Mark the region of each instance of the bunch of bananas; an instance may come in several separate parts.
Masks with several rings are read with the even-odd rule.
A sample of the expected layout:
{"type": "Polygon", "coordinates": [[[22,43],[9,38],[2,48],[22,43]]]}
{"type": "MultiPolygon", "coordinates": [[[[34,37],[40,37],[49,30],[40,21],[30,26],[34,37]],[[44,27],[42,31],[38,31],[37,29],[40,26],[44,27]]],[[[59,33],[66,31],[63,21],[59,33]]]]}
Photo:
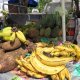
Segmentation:
{"type": "Polygon", "coordinates": [[[30,61],[30,57],[26,58],[28,57],[24,58],[22,56],[19,60],[17,57],[16,61],[18,64],[18,68],[23,72],[32,77],[37,78],[44,78],[46,75],[39,72],[33,67],[30,61]]]}
{"type": "Polygon", "coordinates": [[[18,58],[16,59],[17,65],[18,63],[18,68],[22,71],[26,73],[30,76],[37,78],[42,78],[48,76],[46,75],[50,75],[52,79],[53,80],[65,80],[65,77],[67,80],[71,80],[71,78],[70,74],[68,70],[65,66],[65,64],[69,62],[70,61],[75,60],[76,57],[80,58],[80,47],[74,44],[70,43],[65,43],[61,45],[53,47],[47,47],[44,45],[45,46],[41,46],[41,43],[39,43],[40,45],[39,47],[38,43],[36,44],[38,45],[36,49],[36,50],[32,52],[32,54],[28,57],[26,57],[22,58],[24,57],[18,58]]]}
{"type": "Polygon", "coordinates": [[[1,30],[0,31],[0,36],[1,38],[2,36],[3,40],[10,41],[14,41],[16,37],[22,42],[24,43],[27,42],[27,41],[23,33],[15,27],[11,28],[13,27],[7,27],[1,30]]]}
{"type": "Polygon", "coordinates": [[[66,77],[67,80],[71,80],[71,76],[67,68],[64,68],[63,70],[56,74],[52,75],[51,76],[52,80],[65,80],[66,77]]]}

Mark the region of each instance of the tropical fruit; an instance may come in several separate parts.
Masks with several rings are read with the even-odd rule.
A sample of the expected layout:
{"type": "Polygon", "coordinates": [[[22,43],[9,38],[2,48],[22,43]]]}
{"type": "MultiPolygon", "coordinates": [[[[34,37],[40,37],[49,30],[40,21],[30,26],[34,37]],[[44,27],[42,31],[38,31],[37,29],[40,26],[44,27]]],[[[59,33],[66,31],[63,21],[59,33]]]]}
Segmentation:
{"type": "Polygon", "coordinates": [[[39,35],[39,30],[35,28],[30,28],[28,32],[29,37],[34,38],[34,37],[38,37],[39,35]]]}
{"type": "Polygon", "coordinates": [[[50,37],[51,32],[51,28],[49,27],[47,28],[46,28],[44,33],[45,37],[50,37]]]}

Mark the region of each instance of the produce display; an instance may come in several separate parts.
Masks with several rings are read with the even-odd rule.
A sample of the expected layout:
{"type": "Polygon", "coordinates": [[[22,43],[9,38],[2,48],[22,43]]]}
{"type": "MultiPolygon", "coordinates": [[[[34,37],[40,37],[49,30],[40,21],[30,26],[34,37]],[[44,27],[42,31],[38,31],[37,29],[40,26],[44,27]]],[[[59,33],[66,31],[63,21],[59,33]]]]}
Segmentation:
{"type": "MultiPolygon", "coordinates": [[[[41,79],[39,78],[44,78],[48,76],[50,76],[52,80],[65,80],[63,79],[71,80],[71,75],[67,68],[66,69],[66,64],[71,61],[78,61],[80,58],[80,48],[79,46],[69,42],[66,42],[59,45],[55,45],[52,43],[39,42],[35,43],[31,42],[30,41],[26,39],[25,35],[19,30],[15,27],[11,28],[13,27],[7,27],[3,29],[0,32],[0,37],[2,38],[2,42],[0,44],[0,73],[2,73],[10,71],[16,68],[21,72],[25,74],[26,76],[30,76],[34,78],[41,79]],[[31,54],[28,54],[29,53],[31,54]]],[[[51,31],[48,27],[47,30],[47,34],[45,31],[45,35],[47,38],[50,34],[48,33],[51,31]]],[[[33,33],[34,32],[36,31],[32,29],[33,33]]],[[[43,35],[42,32],[43,32],[42,30],[41,35],[43,35]]],[[[33,36],[32,34],[31,36],[33,36]]],[[[37,36],[36,34],[35,36],[37,36]]]]}
{"type": "Polygon", "coordinates": [[[21,42],[25,43],[27,41],[23,33],[15,27],[11,28],[13,27],[7,27],[1,30],[0,31],[0,37],[4,38],[2,39],[8,41],[14,41],[17,37],[21,42]]]}
{"type": "Polygon", "coordinates": [[[16,58],[16,61],[18,65],[17,67],[23,72],[28,75],[36,78],[41,78],[45,77],[49,75],[51,76],[52,80],[64,80],[66,78],[67,80],[71,80],[71,77],[69,72],[65,65],[67,65],[65,64],[73,60],[79,60],[80,56],[80,47],[76,45],[69,42],[66,42],[61,45],[55,46],[49,46],[42,43],[42,46],[40,42],[39,45],[37,42],[38,47],[37,45],[36,50],[32,51],[31,55],[26,57],[22,57],[16,58]],[[44,45],[46,46],[43,46],[44,45]]]}
{"type": "MultiPolygon", "coordinates": [[[[29,17],[24,19],[24,16],[20,15],[18,15],[18,18],[14,14],[10,15],[6,10],[2,10],[1,13],[2,13],[4,18],[3,23],[5,25],[1,26],[0,33],[0,73],[3,74],[8,72],[15,75],[11,80],[31,80],[27,78],[32,78],[32,80],[38,79],[39,80],[44,80],[47,78],[49,78],[51,80],[71,80],[73,75],[72,73],[71,75],[66,64],[73,61],[73,63],[72,64],[79,61],[80,57],[80,46],[77,45],[70,42],[66,42],[62,43],[62,37],[63,33],[62,28],[62,16],[63,12],[59,4],[58,3],[59,7],[55,6],[56,7],[52,9],[53,2],[50,2],[53,0],[39,0],[38,6],[34,7],[40,11],[41,13],[42,14],[36,15],[39,13],[30,14],[30,20],[26,23],[25,23],[26,21],[29,17]],[[23,16],[23,20],[20,25],[19,23],[20,21],[19,19],[22,19],[23,16]],[[43,11],[45,14],[42,13],[43,11]],[[48,9],[49,7],[50,9],[50,10],[48,9]],[[49,14],[50,13],[52,14],[49,14]],[[37,18],[36,16],[37,15],[37,18]]],[[[68,28],[69,27],[68,22],[71,18],[74,18],[74,14],[73,14],[75,10],[71,9],[73,8],[71,6],[70,12],[67,8],[68,7],[67,5],[65,12],[65,20],[66,28],[68,28]]],[[[29,7],[27,7],[28,12],[31,12],[33,8],[29,7]]],[[[66,33],[71,33],[69,31],[67,32],[67,30],[66,33]]],[[[77,71],[79,71],[78,69],[77,67],[77,71]]],[[[69,36],[67,34],[65,35],[69,36]]],[[[0,78],[1,80],[1,75],[0,78]]],[[[22,3],[21,1],[20,3],[22,3]]],[[[4,75],[3,77],[5,77],[4,75]]],[[[75,30],[74,31],[75,33],[75,30]]],[[[80,70],[80,67],[79,68],[80,70]]]]}
{"type": "Polygon", "coordinates": [[[0,73],[7,72],[12,70],[17,67],[17,65],[15,59],[20,56],[25,56],[25,55],[28,51],[27,52],[26,46],[32,46],[32,42],[30,42],[27,40],[26,39],[26,38],[22,32],[15,27],[11,28],[13,27],[6,27],[1,30],[0,31],[0,36],[2,39],[2,41],[0,43],[0,73]]]}

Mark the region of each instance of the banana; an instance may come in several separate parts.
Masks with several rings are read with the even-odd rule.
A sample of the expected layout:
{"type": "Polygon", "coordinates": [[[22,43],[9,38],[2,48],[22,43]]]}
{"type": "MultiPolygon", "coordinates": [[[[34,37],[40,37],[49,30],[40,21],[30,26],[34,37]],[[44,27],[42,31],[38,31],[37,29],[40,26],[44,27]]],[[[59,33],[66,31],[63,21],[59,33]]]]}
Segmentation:
{"type": "Polygon", "coordinates": [[[3,38],[5,36],[10,36],[12,32],[12,27],[7,27],[2,30],[2,34],[3,38]]]}
{"type": "Polygon", "coordinates": [[[41,73],[37,73],[29,70],[27,70],[27,75],[28,75],[35,78],[42,78],[46,77],[46,75],[41,73]]]}
{"type": "Polygon", "coordinates": [[[68,69],[67,68],[63,69],[65,70],[65,76],[67,80],[71,80],[71,75],[68,69]]]}
{"type": "Polygon", "coordinates": [[[59,75],[57,74],[53,74],[55,75],[51,75],[51,79],[54,80],[60,80],[59,77],[59,75]]]}
{"type": "Polygon", "coordinates": [[[64,79],[71,80],[70,74],[67,68],[65,68],[65,69],[58,73],[60,80],[66,80],[64,79]]]}
{"type": "Polygon", "coordinates": [[[36,73],[27,69],[23,67],[20,67],[21,71],[27,73],[27,75],[28,75],[32,77],[39,78],[43,78],[47,75],[40,73],[36,73]]]}
{"type": "Polygon", "coordinates": [[[27,69],[26,69],[22,66],[19,67],[21,71],[27,73],[27,69]]]}
{"type": "Polygon", "coordinates": [[[4,30],[0,31],[0,37],[9,36],[12,34],[12,30],[10,29],[11,30],[3,31],[4,30]]]}
{"type": "Polygon", "coordinates": [[[75,47],[76,54],[79,59],[80,59],[80,47],[78,45],[74,45],[75,47]]]}
{"type": "Polygon", "coordinates": [[[34,72],[37,72],[33,66],[31,64],[29,58],[27,60],[23,59],[21,59],[21,61],[24,67],[34,72]]]}
{"type": "Polygon", "coordinates": [[[59,45],[61,46],[57,46],[54,48],[61,50],[61,51],[66,50],[68,52],[74,52],[76,51],[72,48],[69,48],[63,45],[59,45]]]}
{"type": "Polygon", "coordinates": [[[23,33],[19,30],[20,31],[16,32],[16,34],[19,40],[23,42],[24,43],[27,41],[26,38],[23,33]]]}
{"type": "Polygon", "coordinates": [[[12,29],[12,27],[6,27],[1,30],[4,32],[12,29]]]}
{"type": "Polygon", "coordinates": [[[9,36],[3,36],[3,40],[8,41],[14,41],[16,37],[16,36],[15,32],[11,32],[13,33],[9,36]]]}
{"type": "Polygon", "coordinates": [[[22,60],[16,59],[15,60],[18,65],[23,66],[22,62],[20,61],[22,60]]]}
{"type": "Polygon", "coordinates": [[[33,67],[38,71],[44,74],[46,74],[50,75],[55,74],[59,72],[65,68],[65,66],[64,65],[53,67],[45,65],[38,60],[35,54],[32,54],[30,58],[30,61],[33,67]]]}
{"type": "Polygon", "coordinates": [[[44,64],[50,66],[55,66],[64,65],[70,61],[71,61],[75,58],[71,57],[58,57],[60,58],[56,57],[48,57],[44,55],[42,49],[38,48],[37,49],[35,53],[36,54],[38,59],[44,64]]]}
{"type": "Polygon", "coordinates": [[[43,50],[44,51],[47,53],[51,53],[54,49],[53,47],[46,47],[42,48],[43,50]]]}
{"type": "Polygon", "coordinates": [[[36,47],[44,47],[48,46],[48,44],[43,42],[39,42],[35,44],[38,46],[36,47]]]}
{"type": "Polygon", "coordinates": [[[13,32],[10,38],[10,41],[14,41],[16,37],[16,33],[14,32],[13,32]]]}
{"type": "Polygon", "coordinates": [[[10,37],[12,36],[5,36],[4,35],[3,40],[8,41],[10,41],[10,37]]]}
{"type": "Polygon", "coordinates": [[[65,80],[65,71],[63,69],[60,73],[59,71],[59,76],[60,80],[65,80]]]}

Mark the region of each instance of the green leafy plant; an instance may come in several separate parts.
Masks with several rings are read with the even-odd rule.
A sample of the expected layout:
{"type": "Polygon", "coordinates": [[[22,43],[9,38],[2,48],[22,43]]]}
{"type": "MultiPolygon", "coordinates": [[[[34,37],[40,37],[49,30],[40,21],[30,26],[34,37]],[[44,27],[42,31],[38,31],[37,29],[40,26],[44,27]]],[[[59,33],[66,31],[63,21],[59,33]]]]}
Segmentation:
{"type": "MultiPolygon", "coordinates": [[[[39,0],[38,6],[36,8],[40,11],[38,12],[42,12],[42,10],[43,10],[45,5],[47,4],[45,3],[48,3],[52,0],[39,0]]],[[[31,12],[33,8],[34,7],[28,7],[28,12],[31,12]]]]}
{"type": "Polygon", "coordinates": [[[47,3],[51,2],[51,0],[39,0],[39,4],[38,7],[37,7],[40,12],[41,12],[46,4],[47,3]]]}

